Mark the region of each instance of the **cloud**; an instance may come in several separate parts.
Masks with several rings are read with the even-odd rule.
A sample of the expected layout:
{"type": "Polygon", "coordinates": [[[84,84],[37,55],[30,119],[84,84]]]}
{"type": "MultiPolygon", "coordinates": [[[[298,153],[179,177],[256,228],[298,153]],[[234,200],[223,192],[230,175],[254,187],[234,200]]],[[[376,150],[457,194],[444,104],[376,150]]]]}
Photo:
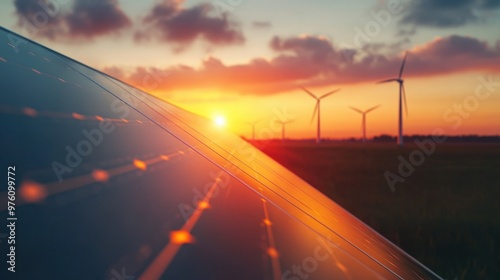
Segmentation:
{"type": "Polygon", "coordinates": [[[494,46],[489,46],[486,42],[470,37],[453,35],[447,37],[437,38],[430,42],[421,46],[416,47],[412,52],[413,60],[412,72],[409,74],[414,74],[417,76],[428,76],[446,73],[455,73],[469,71],[477,71],[500,72],[500,41],[494,46]]]}
{"type": "MultiPolygon", "coordinates": [[[[160,72],[167,73],[166,78],[158,82],[156,91],[168,92],[178,90],[198,90],[212,89],[228,92],[259,95],[274,94],[296,89],[300,86],[326,86],[343,84],[370,83],[396,76],[401,63],[402,53],[397,56],[386,56],[385,52],[394,46],[388,45],[375,45],[363,51],[352,52],[353,60],[347,60],[344,54],[345,50],[337,47],[324,37],[306,35],[286,38],[276,37],[271,39],[269,45],[276,55],[270,59],[256,58],[247,63],[231,65],[227,65],[217,58],[211,57],[204,60],[198,68],[184,65],[177,65],[163,69],[151,68],[137,68],[132,74],[126,75],[125,81],[145,89],[141,82],[152,72],[160,72]]],[[[405,73],[405,78],[441,75],[470,71],[500,72],[500,42],[493,46],[474,38],[454,35],[447,37],[439,38],[410,50],[405,73]]]]}
{"type": "Polygon", "coordinates": [[[499,8],[500,4],[500,0],[421,0],[410,2],[401,20],[402,23],[430,27],[458,27],[472,22],[476,22],[484,17],[489,10],[499,8]]]}
{"type": "Polygon", "coordinates": [[[118,2],[115,0],[77,0],[74,5],[73,10],[65,18],[71,33],[88,37],[91,37],[108,33],[127,27],[131,25],[131,21],[120,8],[118,2]]]}
{"type": "Polygon", "coordinates": [[[297,57],[307,58],[314,62],[322,62],[338,58],[338,57],[331,42],[325,37],[304,35],[299,37],[283,38],[276,36],[271,39],[270,46],[274,51],[279,52],[291,52],[295,53],[297,57]]]}
{"type": "Polygon", "coordinates": [[[244,42],[244,37],[238,23],[232,20],[225,14],[218,16],[213,6],[205,3],[188,8],[181,7],[184,1],[180,0],[165,0],[155,6],[144,19],[143,22],[146,26],[135,35],[136,41],[140,41],[159,37],[162,40],[175,43],[184,47],[201,38],[205,41],[215,45],[221,45],[240,44],[244,42]]]}
{"type": "Polygon", "coordinates": [[[63,19],[60,14],[60,6],[56,6],[47,0],[14,0],[14,5],[16,10],[16,14],[18,18],[18,25],[26,30],[33,35],[54,39],[57,34],[64,32],[63,27],[65,24],[63,19]]]}
{"type": "Polygon", "coordinates": [[[19,25],[35,36],[44,37],[51,39],[65,39],[69,40],[82,39],[91,39],[97,36],[116,32],[131,25],[131,21],[125,13],[120,8],[117,0],[74,0],[71,8],[67,9],[56,1],[42,0],[14,0],[19,25]]]}

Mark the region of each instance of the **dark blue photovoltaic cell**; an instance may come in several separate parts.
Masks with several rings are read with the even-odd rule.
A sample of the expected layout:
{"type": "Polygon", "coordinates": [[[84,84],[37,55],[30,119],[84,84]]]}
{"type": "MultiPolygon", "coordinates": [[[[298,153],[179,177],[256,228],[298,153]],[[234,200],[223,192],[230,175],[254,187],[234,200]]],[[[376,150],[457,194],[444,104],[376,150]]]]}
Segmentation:
{"type": "MultiPolygon", "coordinates": [[[[3,269],[0,279],[350,279],[441,279],[432,272],[302,180],[239,137],[214,126],[211,122],[6,30],[0,31],[0,119],[2,167],[16,166],[16,277],[3,269]]],[[[0,189],[0,213],[3,220],[8,217],[6,185],[0,189]]],[[[0,263],[6,264],[7,248],[1,243],[0,263]]]]}

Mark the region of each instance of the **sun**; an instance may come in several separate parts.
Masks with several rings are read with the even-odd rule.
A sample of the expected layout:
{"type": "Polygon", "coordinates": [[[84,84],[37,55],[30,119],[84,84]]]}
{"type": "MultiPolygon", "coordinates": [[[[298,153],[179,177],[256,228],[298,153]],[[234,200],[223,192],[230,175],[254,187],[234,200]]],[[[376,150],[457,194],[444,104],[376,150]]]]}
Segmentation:
{"type": "Polygon", "coordinates": [[[219,115],[214,118],[214,124],[219,127],[223,127],[226,126],[226,120],[224,116],[219,115]]]}

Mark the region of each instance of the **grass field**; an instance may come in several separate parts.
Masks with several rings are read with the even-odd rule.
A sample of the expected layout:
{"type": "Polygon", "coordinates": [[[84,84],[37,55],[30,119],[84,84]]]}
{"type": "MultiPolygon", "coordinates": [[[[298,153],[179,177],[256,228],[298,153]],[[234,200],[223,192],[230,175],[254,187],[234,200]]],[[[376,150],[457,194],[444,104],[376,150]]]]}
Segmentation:
{"type": "Polygon", "coordinates": [[[425,157],[422,164],[415,167],[415,171],[402,182],[396,183],[394,193],[390,188],[384,176],[386,170],[398,175],[399,155],[408,160],[410,153],[419,149],[414,143],[401,148],[389,143],[323,143],[319,146],[312,143],[270,141],[254,143],[264,152],[298,175],[414,257],[446,279],[500,279],[500,144],[439,144],[433,153],[425,157]]]}

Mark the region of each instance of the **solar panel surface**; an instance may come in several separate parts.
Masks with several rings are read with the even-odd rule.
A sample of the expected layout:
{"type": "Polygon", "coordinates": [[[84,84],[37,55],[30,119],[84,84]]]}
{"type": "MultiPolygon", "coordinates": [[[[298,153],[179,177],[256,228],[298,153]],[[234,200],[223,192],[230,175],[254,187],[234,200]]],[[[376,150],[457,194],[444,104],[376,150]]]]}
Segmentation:
{"type": "MultiPolygon", "coordinates": [[[[440,279],[439,277],[295,175],[238,137],[216,126],[210,121],[188,112],[2,28],[0,32],[0,118],[2,167],[15,166],[16,190],[15,211],[16,237],[16,279],[318,279],[440,279]]],[[[2,186],[0,210],[4,221],[9,217],[7,185],[2,186]]],[[[2,243],[2,264],[6,263],[7,247],[2,243]]]]}

